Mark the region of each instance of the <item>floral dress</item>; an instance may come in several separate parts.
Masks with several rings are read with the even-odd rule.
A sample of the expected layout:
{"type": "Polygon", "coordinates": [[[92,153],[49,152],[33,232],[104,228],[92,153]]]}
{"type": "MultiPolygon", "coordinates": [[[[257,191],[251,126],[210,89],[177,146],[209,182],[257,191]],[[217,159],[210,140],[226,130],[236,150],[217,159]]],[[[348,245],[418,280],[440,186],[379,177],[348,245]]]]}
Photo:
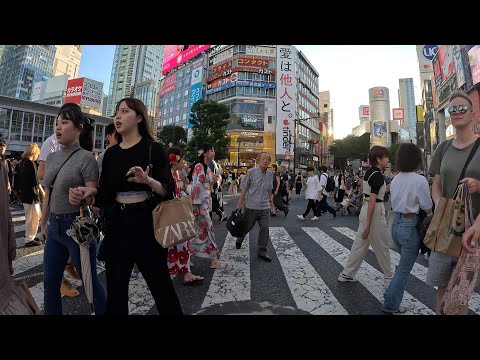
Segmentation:
{"type": "Polygon", "coordinates": [[[212,176],[212,172],[208,166],[205,174],[204,164],[198,163],[195,167],[192,176],[192,189],[191,196],[193,204],[193,213],[195,217],[195,226],[197,237],[190,242],[190,250],[192,255],[205,258],[218,259],[219,251],[215,242],[214,229],[209,213],[211,206],[211,190],[210,188],[212,176]],[[205,215],[200,215],[200,209],[203,208],[205,215]]]}
{"type": "MultiPolygon", "coordinates": [[[[188,273],[191,272],[190,267],[190,240],[182,243],[168,248],[167,262],[170,273],[170,275],[174,276],[180,274],[183,276],[188,273]]],[[[175,183],[175,188],[176,196],[181,197],[187,196],[184,190],[181,186],[180,177],[177,170],[172,173],[175,183]]]]}

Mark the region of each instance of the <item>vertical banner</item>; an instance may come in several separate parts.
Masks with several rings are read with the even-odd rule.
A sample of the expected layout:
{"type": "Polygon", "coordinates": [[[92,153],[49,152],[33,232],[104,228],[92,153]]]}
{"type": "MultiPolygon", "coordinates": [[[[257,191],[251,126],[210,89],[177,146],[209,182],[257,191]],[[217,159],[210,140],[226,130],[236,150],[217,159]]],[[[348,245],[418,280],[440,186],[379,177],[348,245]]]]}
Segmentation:
{"type": "Polygon", "coordinates": [[[276,154],[283,156],[294,156],[294,139],[296,100],[296,89],[295,66],[296,50],[293,46],[281,45],[277,45],[277,93],[276,97],[277,107],[276,138],[276,154]]]}
{"type": "Polygon", "coordinates": [[[203,68],[203,64],[201,61],[198,66],[192,69],[191,83],[190,94],[189,113],[188,126],[187,141],[193,136],[193,130],[193,125],[190,121],[191,111],[193,104],[197,101],[202,98],[202,82],[203,68]]]}
{"type": "Polygon", "coordinates": [[[377,145],[384,146],[388,143],[387,134],[387,126],[386,122],[379,121],[375,121],[374,123],[373,121],[373,128],[372,141],[373,145],[377,145]]]}

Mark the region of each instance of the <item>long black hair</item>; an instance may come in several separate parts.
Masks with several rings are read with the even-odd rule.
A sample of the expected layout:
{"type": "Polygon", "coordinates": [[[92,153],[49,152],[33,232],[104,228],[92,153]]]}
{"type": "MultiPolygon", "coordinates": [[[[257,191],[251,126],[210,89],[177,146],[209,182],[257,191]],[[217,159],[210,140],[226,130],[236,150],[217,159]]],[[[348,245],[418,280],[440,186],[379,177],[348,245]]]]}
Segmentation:
{"type": "Polygon", "coordinates": [[[84,149],[88,151],[93,151],[93,130],[94,120],[86,116],[78,105],[74,103],[65,103],[60,109],[58,115],[63,119],[72,121],[75,127],[82,130],[79,139],[80,146],[84,149]]]}

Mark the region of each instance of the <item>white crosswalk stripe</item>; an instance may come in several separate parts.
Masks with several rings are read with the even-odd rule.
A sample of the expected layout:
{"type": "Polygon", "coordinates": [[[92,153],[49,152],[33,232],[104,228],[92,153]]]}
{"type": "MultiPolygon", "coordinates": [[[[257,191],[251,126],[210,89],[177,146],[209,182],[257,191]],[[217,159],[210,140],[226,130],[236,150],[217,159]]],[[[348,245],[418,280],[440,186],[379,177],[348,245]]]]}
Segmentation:
{"type": "MultiPolygon", "coordinates": [[[[284,283],[282,290],[291,292],[290,303],[299,309],[314,315],[321,314],[348,314],[347,308],[351,310],[352,304],[345,304],[346,299],[338,296],[339,288],[343,288],[343,284],[334,289],[328,287],[333,285],[331,279],[323,279],[321,274],[325,274],[325,269],[317,269],[304,253],[306,248],[304,243],[299,247],[299,230],[304,240],[310,243],[309,249],[319,246],[330,257],[343,267],[349,254],[349,249],[335,239],[343,236],[353,240],[356,232],[348,227],[330,227],[329,234],[317,227],[303,227],[297,230],[293,236],[289,228],[279,227],[270,227],[270,236],[274,251],[270,256],[279,260],[268,264],[267,269],[275,269],[284,283]]],[[[254,281],[254,277],[259,276],[258,267],[255,273],[251,259],[257,258],[255,245],[251,250],[248,234],[240,250],[235,248],[235,238],[228,234],[222,248],[221,259],[229,263],[229,268],[212,270],[213,276],[207,285],[209,289],[200,296],[197,309],[205,309],[216,304],[257,300],[262,291],[258,292],[258,281],[254,281]]],[[[30,285],[30,290],[40,309],[44,308],[43,277],[43,247],[28,254],[22,250],[23,255],[14,260],[14,280],[28,280],[30,285]],[[31,284],[33,279],[38,279],[38,283],[31,284]]],[[[143,277],[129,281],[129,314],[148,314],[156,304],[143,277]]],[[[375,267],[364,261],[357,275],[360,286],[373,296],[371,301],[378,301],[378,310],[383,302],[383,294],[385,289],[383,274],[375,267]]],[[[405,292],[403,303],[409,314],[434,314],[434,310],[422,302],[432,303],[432,299],[415,298],[412,294],[405,292]]],[[[429,286],[425,284],[427,268],[416,262],[410,274],[421,281],[423,289],[419,292],[422,298],[422,292],[430,294],[429,286]]],[[[25,230],[24,212],[14,208],[14,224],[16,235],[23,240],[19,233],[25,230]]],[[[475,292],[468,306],[474,312],[480,315],[480,295],[475,292]]],[[[73,279],[66,274],[68,280],[82,293],[83,289],[82,281],[73,279]]],[[[391,249],[392,262],[397,266],[401,255],[391,249]]],[[[85,295],[68,301],[86,301],[85,295]]],[[[100,276],[105,270],[97,266],[97,272],[100,276]]],[[[198,287],[188,287],[190,292],[195,292],[198,287]]]]}
{"type": "Polygon", "coordinates": [[[242,245],[241,249],[236,249],[235,244],[235,238],[230,234],[228,234],[223,247],[222,256],[222,260],[229,263],[228,269],[216,269],[207,293],[202,304],[202,308],[221,303],[233,301],[243,301],[251,299],[250,265],[249,246],[249,235],[246,236],[242,245]]]}

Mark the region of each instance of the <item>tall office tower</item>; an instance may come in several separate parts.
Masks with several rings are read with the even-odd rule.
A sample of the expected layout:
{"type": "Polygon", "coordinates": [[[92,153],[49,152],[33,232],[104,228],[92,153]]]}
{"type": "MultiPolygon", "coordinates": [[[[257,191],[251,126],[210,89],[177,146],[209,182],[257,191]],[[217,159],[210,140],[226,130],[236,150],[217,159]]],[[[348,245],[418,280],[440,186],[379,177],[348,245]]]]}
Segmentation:
{"type": "MultiPolygon", "coordinates": [[[[117,102],[123,98],[135,96],[135,86],[138,84],[143,86],[144,82],[150,80],[156,82],[160,79],[163,57],[164,45],[117,45],[116,47],[112,69],[109,94],[109,102],[107,108],[107,116],[112,116],[117,102]]],[[[147,110],[151,113],[155,113],[155,104],[147,110]]]]}
{"type": "Polygon", "coordinates": [[[404,115],[405,117],[403,125],[406,129],[407,128],[410,134],[410,139],[414,143],[416,143],[416,111],[414,91],[413,78],[406,78],[402,79],[399,79],[399,107],[404,109],[404,115]]]}
{"type": "Polygon", "coordinates": [[[55,45],[3,45],[0,51],[0,74],[3,74],[0,78],[0,95],[26,100],[30,100],[33,88],[33,83],[45,80],[52,76],[54,62],[56,51],[55,45]]]}

